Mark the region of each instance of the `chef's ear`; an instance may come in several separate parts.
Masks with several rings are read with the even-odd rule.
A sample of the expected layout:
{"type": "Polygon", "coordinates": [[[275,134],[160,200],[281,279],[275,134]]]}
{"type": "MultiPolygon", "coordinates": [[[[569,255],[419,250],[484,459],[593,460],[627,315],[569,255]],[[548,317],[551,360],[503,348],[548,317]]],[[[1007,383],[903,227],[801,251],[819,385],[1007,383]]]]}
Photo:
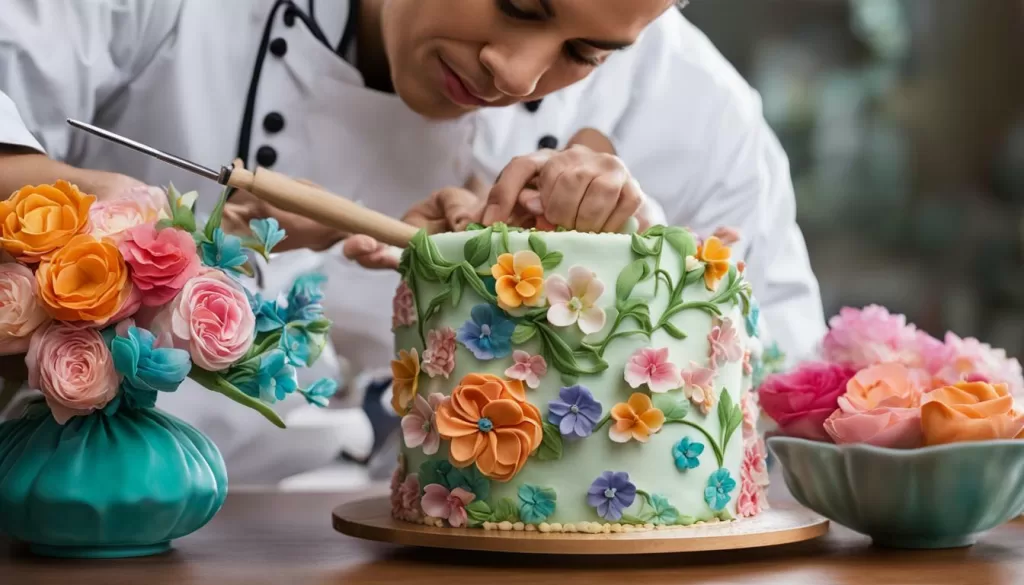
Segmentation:
{"type": "Polygon", "coordinates": [[[599,131],[592,128],[584,128],[578,132],[571,138],[567,144],[566,149],[570,148],[575,145],[579,145],[584,146],[595,152],[616,155],[616,150],[613,144],[609,138],[599,131]]]}

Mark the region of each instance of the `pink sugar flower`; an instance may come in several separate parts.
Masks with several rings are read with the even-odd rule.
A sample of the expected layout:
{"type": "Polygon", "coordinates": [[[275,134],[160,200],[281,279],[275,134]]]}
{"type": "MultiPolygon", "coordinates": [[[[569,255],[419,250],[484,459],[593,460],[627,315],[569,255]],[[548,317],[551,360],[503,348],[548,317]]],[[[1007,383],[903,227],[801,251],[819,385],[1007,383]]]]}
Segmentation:
{"type": "Polygon", "coordinates": [[[397,289],[393,301],[393,309],[392,328],[405,327],[411,326],[417,322],[417,315],[412,290],[403,279],[397,289]]]}
{"type": "Polygon", "coordinates": [[[845,307],[829,321],[830,329],[822,343],[822,351],[826,361],[843,364],[859,369],[880,363],[900,363],[909,367],[918,368],[926,366],[924,352],[932,354],[937,350],[935,345],[926,333],[918,331],[914,325],[908,323],[904,315],[890,313],[886,308],[876,305],[871,305],[861,309],[845,307]]]}
{"type": "Polygon", "coordinates": [[[596,278],[595,273],[581,266],[573,266],[569,272],[570,278],[568,282],[560,275],[553,275],[546,280],[545,288],[550,306],[547,315],[548,321],[555,326],[564,327],[577,323],[583,334],[594,334],[604,328],[606,317],[604,310],[596,305],[604,291],[604,284],[596,278]]]}
{"type": "Polygon", "coordinates": [[[709,356],[712,368],[717,369],[720,363],[737,362],[743,358],[743,351],[737,330],[730,319],[716,319],[712,329],[708,336],[709,348],[709,356]]]}
{"type": "Polygon", "coordinates": [[[715,397],[713,389],[713,381],[716,373],[713,369],[705,368],[694,362],[690,362],[690,368],[681,372],[681,378],[684,393],[695,405],[699,406],[705,415],[709,413],[715,404],[715,397]]]}
{"type": "Polygon", "coordinates": [[[433,393],[425,400],[422,396],[416,395],[412,410],[402,418],[401,423],[405,443],[407,448],[414,448],[422,446],[425,455],[433,455],[439,450],[440,437],[435,424],[435,410],[444,402],[445,398],[441,393],[433,393]]]}
{"type": "Polygon", "coordinates": [[[117,395],[120,379],[115,369],[112,356],[104,340],[95,329],[78,328],[59,322],[51,322],[36,331],[32,337],[25,360],[28,371],[30,386],[41,391],[56,421],[62,425],[75,416],[83,416],[103,408],[117,395]]]}
{"type": "Polygon", "coordinates": [[[1008,357],[1004,349],[996,349],[974,338],[961,338],[950,331],[945,337],[944,352],[941,359],[937,360],[937,367],[933,371],[933,375],[941,384],[952,385],[962,381],[982,381],[994,384],[1001,383],[1007,384],[1011,394],[1019,398],[1024,398],[1024,379],[1020,362],[1015,358],[1008,357]]]}
{"type": "Polygon", "coordinates": [[[768,507],[765,489],[769,482],[767,469],[765,463],[765,452],[763,444],[760,439],[745,443],[743,460],[741,464],[740,481],[740,490],[737,500],[737,512],[740,517],[750,517],[758,514],[768,507]]]}
{"type": "Polygon", "coordinates": [[[443,376],[447,380],[455,366],[456,332],[450,326],[445,328],[430,330],[427,334],[427,347],[423,354],[421,369],[431,377],[443,376]]]}
{"type": "Polygon", "coordinates": [[[23,265],[14,263],[0,264],[0,355],[22,354],[28,350],[32,334],[51,319],[41,304],[38,289],[37,281],[31,269],[23,265]]]}
{"type": "Polygon", "coordinates": [[[121,238],[118,248],[130,268],[132,281],[141,294],[141,303],[147,306],[162,306],[170,302],[181,290],[187,281],[199,273],[201,264],[197,251],[195,242],[190,234],[182,230],[171,228],[157,230],[151,222],[128,229],[121,238]]]}
{"type": "Polygon", "coordinates": [[[474,501],[475,495],[462,488],[456,488],[450,491],[446,488],[438,484],[429,484],[424,489],[424,494],[420,504],[424,513],[432,517],[447,520],[451,527],[458,528],[466,525],[468,517],[465,507],[474,501]]]}
{"type": "Polygon", "coordinates": [[[681,387],[683,382],[679,368],[670,362],[668,348],[641,348],[634,353],[627,364],[625,370],[625,380],[634,390],[646,383],[652,392],[661,393],[681,387]]]}
{"type": "Polygon", "coordinates": [[[540,383],[540,379],[546,375],[547,371],[547,365],[544,357],[539,355],[533,356],[526,352],[521,350],[515,350],[513,353],[514,365],[505,370],[505,375],[510,379],[523,381],[532,389],[536,389],[540,383]]]}

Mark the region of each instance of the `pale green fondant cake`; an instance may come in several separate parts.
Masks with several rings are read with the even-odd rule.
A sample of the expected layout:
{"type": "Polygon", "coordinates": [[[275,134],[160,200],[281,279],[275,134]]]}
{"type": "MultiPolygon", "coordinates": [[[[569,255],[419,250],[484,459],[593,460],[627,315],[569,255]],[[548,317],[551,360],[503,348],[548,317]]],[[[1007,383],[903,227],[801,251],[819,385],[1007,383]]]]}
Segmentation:
{"type": "Polygon", "coordinates": [[[758,310],[740,267],[730,262],[729,249],[714,237],[702,243],[685,229],[659,226],[637,235],[515,231],[501,226],[429,236],[420,233],[402,258],[402,281],[394,301],[395,360],[393,405],[402,417],[404,444],[392,486],[393,515],[399,519],[442,526],[556,531],[611,532],[750,517],[765,507],[765,450],[755,431],[756,408],[751,391],[752,374],[760,367],[761,346],[757,339],[758,310]]]}

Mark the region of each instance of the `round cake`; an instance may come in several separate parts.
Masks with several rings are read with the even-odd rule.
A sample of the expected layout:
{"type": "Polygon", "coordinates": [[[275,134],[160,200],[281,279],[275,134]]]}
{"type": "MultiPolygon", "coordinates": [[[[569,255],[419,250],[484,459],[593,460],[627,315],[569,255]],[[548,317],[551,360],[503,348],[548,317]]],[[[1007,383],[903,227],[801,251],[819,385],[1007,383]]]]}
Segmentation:
{"type": "Polygon", "coordinates": [[[573,532],[608,532],[682,526],[754,516],[765,506],[765,448],[755,430],[757,408],[750,390],[763,353],[758,338],[758,308],[743,277],[744,266],[731,261],[729,248],[715,237],[701,241],[684,228],[657,226],[635,235],[522,231],[499,225],[457,233],[416,236],[401,258],[402,281],[395,296],[393,324],[396,344],[392,406],[402,418],[403,447],[392,485],[392,513],[397,519],[438,526],[573,532]]]}

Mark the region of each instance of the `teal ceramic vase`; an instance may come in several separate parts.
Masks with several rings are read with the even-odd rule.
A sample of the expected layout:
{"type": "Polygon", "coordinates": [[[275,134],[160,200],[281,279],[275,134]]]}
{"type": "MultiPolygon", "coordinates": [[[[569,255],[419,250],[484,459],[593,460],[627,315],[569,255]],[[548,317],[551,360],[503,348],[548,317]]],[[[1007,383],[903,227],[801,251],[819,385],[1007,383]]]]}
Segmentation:
{"type": "Polygon", "coordinates": [[[1024,512],[1024,440],[966,442],[907,450],[881,448],[863,444],[838,445],[785,437],[771,437],[767,443],[782,465],[785,483],[796,500],[806,507],[839,524],[871,537],[875,545],[890,548],[915,549],[955,548],[973,545],[981,533],[1008,521],[1024,512]]]}
{"type": "Polygon", "coordinates": [[[75,417],[60,426],[43,404],[35,404],[21,418],[0,424],[0,532],[29,545],[36,554],[61,557],[110,558],[153,555],[169,550],[171,540],[187,535],[205,525],[220,509],[227,494],[227,477],[223,457],[212,442],[192,427],[178,419],[154,409],[120,408],[113,416],[98,412],[88,416],[75,417]]]}

